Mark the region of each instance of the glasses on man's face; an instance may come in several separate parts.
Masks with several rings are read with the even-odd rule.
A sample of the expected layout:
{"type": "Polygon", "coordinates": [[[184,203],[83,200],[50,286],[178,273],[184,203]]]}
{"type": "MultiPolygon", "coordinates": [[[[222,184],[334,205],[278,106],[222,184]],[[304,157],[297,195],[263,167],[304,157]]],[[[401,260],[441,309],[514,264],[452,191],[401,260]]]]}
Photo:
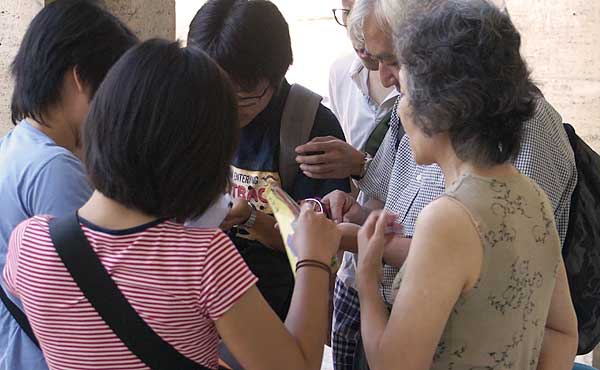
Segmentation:
{"type": "Polygon", "coordinates": [[[333,14],[336,21],[340,26],[346,27],[347,25],[347,19],[350,11],[349,9],[339,8],[335,8],[337,9],[332,9],[333,14]]]}
{"type": "Polygon", "coordinates": [[[241,97],[237,95],[238,106],[241,107],[248,107],[253,106],[259,103],[261,99],[265,96],[268,91],[270,87],[268,84],[260,95],[253,96],[249,96],[241,97]]]}

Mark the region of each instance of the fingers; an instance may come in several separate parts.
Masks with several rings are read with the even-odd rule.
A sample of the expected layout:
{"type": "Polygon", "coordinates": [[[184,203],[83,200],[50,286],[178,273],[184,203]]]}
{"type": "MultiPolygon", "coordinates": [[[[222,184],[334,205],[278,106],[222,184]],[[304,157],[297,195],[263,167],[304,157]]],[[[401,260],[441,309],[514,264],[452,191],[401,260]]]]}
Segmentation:
{"type": "Polygon", "coordinates": [[[326,144],[328,143],[326,142],[310,142],[300,146],[295,149],[296,153],[300,154],[304,153],[317,152],[324,152],[330,149],[330,146],[326,144]]]}
{"type": "Polygon", "coordinates": [[[300,168],[303,172],[307,172],[317,174],[324,174],[334,172],[337,166],[335,164],[331,163],[329,164],[317,164],[313,165],[303,164],[300,165],[300,168]]]}
{"type": "Polygon", "coordinates": [[[339,194],[335,197],[333,197],[329,200],[327,200],[329,208],[331,212],[331,216],[333,220],[337,223],[341,222],[343,218],[344,211],[345,195],[339,194]]]}
{"type": "Polygon", "coordinates": [[[325,143],[335,141],[342,141],[336,137],[330,136],[325,136],[323,137],[316,137],[312,139],[307,143],[299,146],[295,149],[296,153],[301,153],[315,151],[324,151],[324,149],[320,149],[319,143],[325,143]]]}
{"type": "Polygon", "coordinates": [[[371,236],[375,233],[377,223],[378,223],[380,216],[382,212],[380,211],[373,211],[369,216],[361,228],[360,232],[370,240],[371,236]]]}
{"type": "Polygon", "coordinates": [[[318,142],[338,141],[342,141],[338,138],[333,136],[328,135],[330,136],[326,136],[316,137],[310,140],[309,142],[313,143],[318,142]]]}
{"type": "Polygon", "coordinates": [[[380,211],[375,224],[374,234],[383,237],[385,234],[386,230],[390,224],[391,222],[392,224],[395,217],[392,215],[384,211],[381,212],[380,211]]]}
{"type": "Polygon", "coordinates": [[[311,165],[327,163],[335,161],[335,158],[329,153],[324,154],[304,155],[302,155],[296,156],[296,162],[300,164],[304,164],[311,165]]]}
{"type": "Polygon", "coordinates": [[[303,145],[299,146],[295,149],[296,153],[301,154],[309,153],[314,152],[330,152],[339,148],[340,147],[340,143],[344,144],[346,143],[339,139],[333,138],[333,140],[330,140],[318,142],[314,142],[312,141],[303,145]]]}
{"type": "Polygon", "coordinates": [[[343,174],[339,174],[336,172],[332,172],[318,173],[307,171],[303,171],[303,174],[308,177],[314,179],[344,179],[348,177],[349,176],[344,176],[343,174]]]}
{"type": "Polygon", "coordinates": [[[300,216],[306,215],[309,211],[312,211],[312,207],[310,204],[306,203],[302,203],[300,207],[300,216]]]}

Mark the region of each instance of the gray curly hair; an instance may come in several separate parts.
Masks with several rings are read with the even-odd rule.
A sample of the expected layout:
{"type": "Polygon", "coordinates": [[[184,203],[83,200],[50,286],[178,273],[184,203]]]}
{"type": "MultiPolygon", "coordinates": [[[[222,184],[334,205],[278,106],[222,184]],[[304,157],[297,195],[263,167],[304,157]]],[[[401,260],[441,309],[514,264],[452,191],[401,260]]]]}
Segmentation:
{"type": "Polygon", "coordinates": [[[459,158],[484,166],[489,166],[513,159],[519,151],[523,123],[533,115],[538,92],[530,77],[530,73],[520,53],[521,37],[507,13],[501,10],[488,0],[422,0],[421,5],[426,2],[426,10],[421,7],[412,8],[395,33],[398,60],[406,71],[406,82],[403,89],[414,111],[415,123],[428,135],[446,131],[449,135],[454,149],[459,158]]]}

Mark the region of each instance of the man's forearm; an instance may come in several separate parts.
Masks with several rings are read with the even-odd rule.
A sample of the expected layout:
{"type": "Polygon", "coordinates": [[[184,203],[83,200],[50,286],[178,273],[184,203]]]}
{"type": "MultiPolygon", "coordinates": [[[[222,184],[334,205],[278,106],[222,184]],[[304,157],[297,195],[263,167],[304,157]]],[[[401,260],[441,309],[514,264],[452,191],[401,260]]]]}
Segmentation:
{"type": "MultiPolygon", "coordinates": [[[[409,238],[396,237],[385,247],[383,258],[383,262],[388,265],[398,268],[402,266],[407,256],[411,241],[409,238]]],[[[342,223],[337,226],[342,232],[342,237],[340,245],[341,250],[354,253],[358,253],[357,242],[357,234],[360,227],[359,225],[348,223],[342,223]]]]}
{"type": "Polygon", "coordinates": [[[273,216],[258,211],[255,223],[251,230],[249,230],[250,234],[259,242],[273,249],[280,251],[285,251],[285,247],[279,230],[275,228],[276,221],[273,216]]]}

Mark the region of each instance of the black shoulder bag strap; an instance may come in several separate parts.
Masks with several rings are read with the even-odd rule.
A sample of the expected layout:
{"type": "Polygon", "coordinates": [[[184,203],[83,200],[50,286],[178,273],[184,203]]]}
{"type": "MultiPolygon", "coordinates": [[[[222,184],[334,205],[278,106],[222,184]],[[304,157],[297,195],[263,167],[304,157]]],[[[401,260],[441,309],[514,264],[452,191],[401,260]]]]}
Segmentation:
{"type": "Polygon", "coordinates": [[[389,111],[381,120],[373,130],[366,142],[364,147],[366,152],[373,157],[374,157],[377,152],[387,133],[391,121],[392,111],[389,111]]]}
{"type": "Polygon", "coordinates": [[[128,349],[150,368],[156,370],[174,369],[207,370],[209,369],[187,358],[165,341],[149,326],[142,319],[131,306],[107,272],[90,245],[81,228],[76,213],[50,221],[50,232],[52,241],[56,250],[62,261],[82,292],[105,322],[122,341],[128,349]]]}
{"type": "Polygon", "coordinates": [[[6,307],[20,327],[37,347],[39,347],[39,343],[37,339],[34,334],[29,322],[25,314],[8,296],[4,290],[4,288],[0,285],[0,299],[6,307]]]}

